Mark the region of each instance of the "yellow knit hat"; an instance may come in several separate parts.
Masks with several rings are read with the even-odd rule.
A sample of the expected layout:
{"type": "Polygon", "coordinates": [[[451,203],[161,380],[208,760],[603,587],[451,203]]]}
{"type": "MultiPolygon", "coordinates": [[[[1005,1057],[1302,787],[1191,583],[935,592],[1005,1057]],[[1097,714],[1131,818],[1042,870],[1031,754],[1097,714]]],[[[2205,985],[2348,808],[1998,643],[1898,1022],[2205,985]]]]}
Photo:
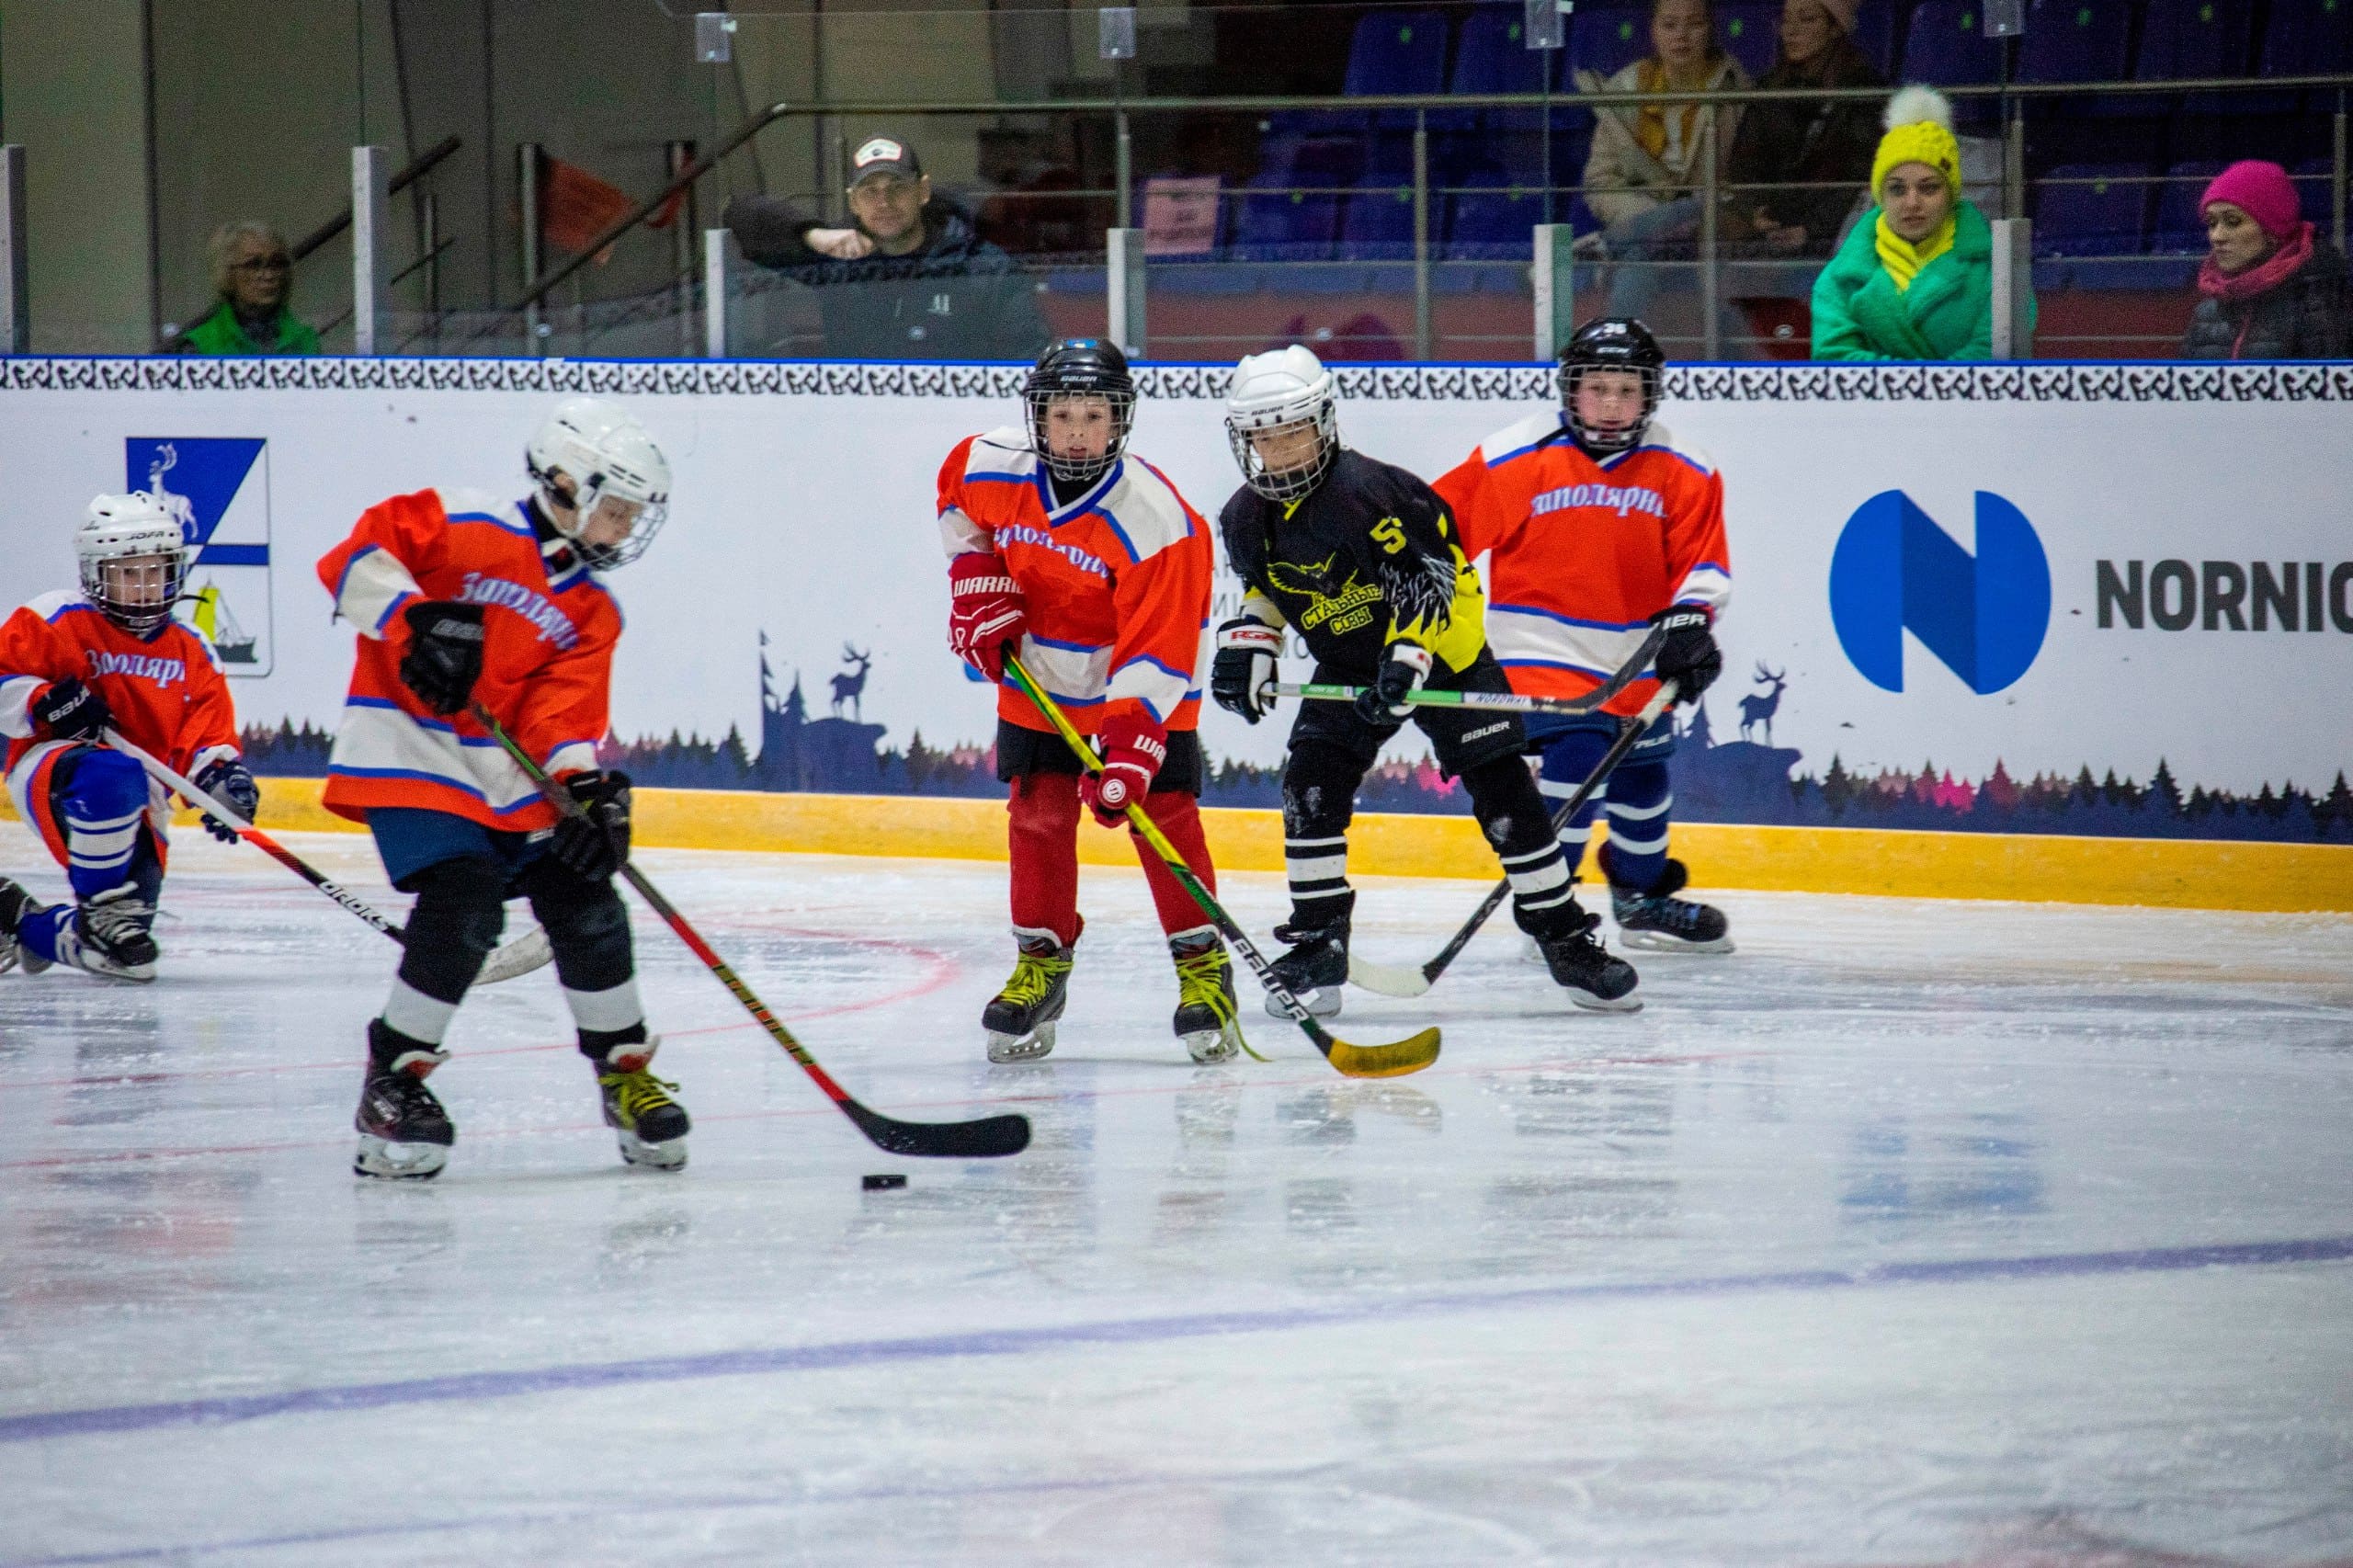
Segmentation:
{"type": "Polygon", "coordinates": [[[1882,119],[1887,130],[1878,146],[1870,175],[1870,198],[1876,203],[1881,199],[1887,176],[1893,168],[1907,163],[1921,163],[1940,172],[1957,199],[1961,188],[1959,145],[1953,131],[1949,100],[1930,87],[1906,86],[1893,96],[1882,119]]]}

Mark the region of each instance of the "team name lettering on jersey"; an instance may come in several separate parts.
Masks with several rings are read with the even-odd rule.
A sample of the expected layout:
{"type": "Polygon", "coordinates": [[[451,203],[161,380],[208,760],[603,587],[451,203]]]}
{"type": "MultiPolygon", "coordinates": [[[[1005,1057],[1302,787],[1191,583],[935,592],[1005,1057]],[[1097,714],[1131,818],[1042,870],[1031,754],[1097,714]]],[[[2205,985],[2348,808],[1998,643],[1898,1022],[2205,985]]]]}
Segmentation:
{"type": "Polygon", "coordinates": [[[1059,540],[1051,533],[1027,524],[1012,523],[998,526],[993,530],[999,540],[1013,540],[1052,551],[1084,572],[1108,578],[1111,574],[1109,568],[1101,559],[1080,548],[1059,540]]]}
{"type": "Polygon", "coordinates": [[[99,650],[87,650],[87,662],[92,676],[122,676],[149,680],[167,688],[186,678],[185,661],[148,655],[125,654],[99,650]]]}
{"type": "Polygon", "coordinates": [[[543,596],[514,581],[468,572],[457,597],[463,602],[497,606],[512,610],[538,629],[540,642],[552,642],[560,650],[571,651],[579,640],[574,622],[543,596]]]}
{"type": "Polygon", "coordinates": [[[1530,502],[1530,517],[1540,516],[1564,509],[1592,507],[1614,510],[1620,517],[1634,510],[1663,518],[1665,514],[1665,504],[1661,494],[1654,489],[1639,485],[1619,486],[1591,483],[1582,483],[1540,493],[1530,502]]]}

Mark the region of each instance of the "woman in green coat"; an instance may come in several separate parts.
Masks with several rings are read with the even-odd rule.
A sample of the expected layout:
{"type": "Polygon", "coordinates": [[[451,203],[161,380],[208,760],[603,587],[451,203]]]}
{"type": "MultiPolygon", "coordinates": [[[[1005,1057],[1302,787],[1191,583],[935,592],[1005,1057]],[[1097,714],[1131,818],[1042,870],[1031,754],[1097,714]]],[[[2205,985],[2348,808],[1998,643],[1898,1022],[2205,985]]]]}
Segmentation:
{"type": "Polygon", "coordinates": [[[1812,296],[1813,357],[1818,360],[1860,361],[1984,360],[1992,355],[1991,228],[1975,205],[1961,198],[1960,154],[1946,99],[1929,88],[1907,86],[1891,99],[1872,173],[1872,189],[1880,203],[1865,213],[1816,280],[1812,296]]]}

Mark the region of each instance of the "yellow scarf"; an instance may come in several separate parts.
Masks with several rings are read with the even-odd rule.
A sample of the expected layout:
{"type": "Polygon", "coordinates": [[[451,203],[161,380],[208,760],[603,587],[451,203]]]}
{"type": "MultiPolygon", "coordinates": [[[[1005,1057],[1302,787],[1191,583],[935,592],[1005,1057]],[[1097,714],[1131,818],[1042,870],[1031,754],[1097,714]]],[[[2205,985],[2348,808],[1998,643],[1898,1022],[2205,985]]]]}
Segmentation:
{"type": "Polygon", "coordinates": [[[1907,291],[1920,271],[1953,247],[1956,231],[1957,208],[1924,243],[1916,246],[1903,239],[1892,227],[1883,210],[1877,216],[1875,227],[1875,248],[1878,258],[1900,293],[1907,291]]]}
{"type": "MultiPolygon", "coordinates": [[[[1669,143],[1667,115],[1672,111],[1677,119],[1677,141],[1687,161],[1691,157],[1696,139],[1696,127],[1700,105],[1689,102],[1670,106],[1654,102],[1640,106],[1634,128],[1635,142],[1648,155],[1664,163],[1669,143]]],[[[1635,91],[1646,93],[1667,91],[1672,87],[1664,62],[1654,57],[1640,62],[1635,91]]]]}

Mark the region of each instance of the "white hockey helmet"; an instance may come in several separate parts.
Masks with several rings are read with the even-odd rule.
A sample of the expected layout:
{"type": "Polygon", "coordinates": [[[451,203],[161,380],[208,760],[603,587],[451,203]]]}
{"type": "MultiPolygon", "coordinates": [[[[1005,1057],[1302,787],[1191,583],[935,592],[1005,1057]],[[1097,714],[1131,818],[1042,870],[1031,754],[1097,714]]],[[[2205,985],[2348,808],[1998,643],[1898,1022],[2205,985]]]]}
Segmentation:
{"type": "Polygon", "coordinates": [[[174,605],[181,596],[190,552],[180,519],[164,496],[142,491],[95,496],[74,536],[83,595],[112,622],[142,637],[171,618],[174,605]]]}
{"type": "Polygon", "coordinates": [[[626,409],[608,399],[580,396],[565,400],[548,416],[527,446],[527,465],[551,517],[591,567],[605,570],[626,564],[642,553],[665,520],[671,473],[665,458],[646,430],[626,409]],[[569,497],[554,486],[556,474],[569,476],[574,486],[569,497]]]}
{"type": "Polygon", "coordinates": [[[1226,424],[1233,450],[1248,487],[1265,497],[1279,500],[1296,499],[1312,492],[1338,453],[1336,379],[1311,350],[1297,345],[1244,358],[1234,370],[1226,405],[1226,424]],[[1278,471],[1269,471],[1252,439],[1254,433],[1311,423],[1319,440],[1313,458],[1278,471]]]}

